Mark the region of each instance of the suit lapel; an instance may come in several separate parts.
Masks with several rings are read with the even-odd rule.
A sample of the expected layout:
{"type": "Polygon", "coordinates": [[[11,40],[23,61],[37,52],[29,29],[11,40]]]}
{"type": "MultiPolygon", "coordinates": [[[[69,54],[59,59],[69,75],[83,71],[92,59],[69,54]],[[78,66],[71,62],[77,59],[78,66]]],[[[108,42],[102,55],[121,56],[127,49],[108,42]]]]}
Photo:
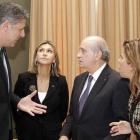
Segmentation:
{"type": "Polygon", "coordinates": [[[77,94],[75,100],[75,101],[78,106],[79,102],[79,99],[82,91],[87,78],[89,74],[87,71],[85,74],[81,76],[79,83],[79,88],[78,86],[77,94]]]}
{"type": "Polygon", "coordinates": [[[74,96],[74,104],[73,102],[74,105],[72,106],[77,107],[73,110],[75,110],[75,114],[77,117],[75,118],[79,119],[79,99],[83,89],[84,85],[89,74],[87,71],[86,73],[82,74],[80,78],[79,77],[79,81],[77,81],[79,85],[76,85],[76,87],[73,87],[77,89],[76,92],[75,90],[76,94],[75,92],[76,96],[74,96]]]}
{"type": "MultiPolygon", "coordinates": [[[[7,87],[8,87],[7,77],[6,76],[3,62],[2,58],[0,56],[0,74],[6,86],[7,87]]],[[[8,90],[9,89],[7,89],[7,90],[8,90]]]]}
{"type": "MultiPolygon", "coordinates": [[[[57,81],[58,77],[54,76],[56,77],[52,77],[51,75],[50,79],[49,86],[47,93],[47,95],[46,96],[42,103],[43,105],[43,102],[44,102],[53,94],[56,89],[58,85],[57,81]]],[[[37,91],[38,91],[37,82],[36,74],[30,74],[28,78],[29,78],[29,82],[27,83],[27,87],[24,87],[26,88],[24,89],[29,91],[25,91],[26,93],[30,94],[33,92],[29,90],[29,89],[31,85],[34,85],[35,86],[37,91]]],[[[36,94],[32,99],[38,103],[41,103],[38,97],[38,94],[36,94]]]]}
{"type": "Polygon", "coordinates": [[[44,100],[43,102],[49,98],[54,92],[56,89],[58,85],[57,81],[58,77],[54,76],[55,77],[51,76],[50,79],[49,86],[48,90],[47,95],[44,100]]]}
{"type": "MultiPolygon", "coordinates": [[[[28,94],[27,95],[31,94],[33,92],[30,88],[31,86],[35,86],[35,90],[37,90],[38,92],[37,81],[36,74],[29,73],[28,80],[28,81],[25,87],[24,88],[24,92],[28,94]]],[[[32,99],[32,100],[38,102],[36,103],[40,103],[39,99],[38,98],[38,94],[36,94],[32,99]]]]}
{"type": "Polygon", "coordinates": [[[0,56],[0,74],[3,80],[7,87],[7,81],[4,68],[2,59],[1,58],[0,56]]]}
{"type": "Polygon", "coordinates": [[[11,70],[8,58],[6,53],[6,49],[4,48],[3,47],[4,56],[6,61],[8,72],[9,82],[10,86],[9,84],[10,88],[10,92],[11,90],[11,70]]]}
{"type": "Polygon", "coordinates": [[[86,101],[81,114],[82,117],[82,115],[86,110],[91,102],[100,91],[103,87],[107,81],[109,77],[110,72],[110,68],[107,64],[106,66],[101,73],[99,77],[93,87],[86,101]]]}

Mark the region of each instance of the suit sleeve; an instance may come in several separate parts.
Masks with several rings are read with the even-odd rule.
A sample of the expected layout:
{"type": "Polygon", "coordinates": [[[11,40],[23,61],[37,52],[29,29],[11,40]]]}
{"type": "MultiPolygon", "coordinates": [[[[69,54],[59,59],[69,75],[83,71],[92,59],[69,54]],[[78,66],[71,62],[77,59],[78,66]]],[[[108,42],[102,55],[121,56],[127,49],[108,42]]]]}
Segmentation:
{"type": "Polygon", "coordinates": [[[11,93],[10,98],[11,105],[12,109],[17,109],[17,106],[19,102],[19,101],[22,99],[13,93],[11,93]]]}
{"type": "Polygon", "coordinates": [[[20,74],[19,75],[14,88],[14,93],[20,97],[21,98],[25,97],[24,92],[23,90],[25,85],[24,82],[21,77],[20,74]]]}
{"type": "Polygon", "coordinates": [[[69,96],[68,86],[66,80],[65,76],[62,84],[62,85],[60,97],[61,98],[60,103],[59,109],[61,121],[62,123],[64,121],[67,115],[68,108],[69,96]]]}
{"type": "MultiPolygon", "coordinates": [[[[15,90],[14,90],[14,93],[12,93],[10,94],[10,102],[11,102],[12,111],[14,109],[14,110],[17,110],[17,106],[20,100],[21,100],[21,97],[18,94],[15,94],[15,90]]],[[[16,87],[18,87],[17,85],[16,87]]],[[[19,76],[18,76],[19,77],[19,76]]],[[[19,79],[19,78],[18,79],[19,79]]],[[[18,82],[18,81],[17,81],[18,82]]],[[[19,88],[18,88],[19,89],[19,88]]]]}
{"type": "MultiPolygon", "coordinates": [[[[23,98],[24,97],[24,93],[23,95],[24,91],[23,93],[24,83],[20,75],[19,74],[18,79],[16,82],[14,89],[14,94],[13,92],[14,96],[19,96],[17,97],[23,98]]],[[[17,111],[17,108],[12,108],[13,115],[15,122],[16,123],[19,117],[19,115],[23,112],[21,110],[17,111]]]]}
{"type": "MultiPolygon", "coordinates": [[[[121,120],[125,120],[128,121],[128,102],[130,94],[130,92],[127,79],[120,79],[117,84],[114,90],[113,99],[112,98],[112,103],[113,117],[114,115],[113,121],[117,122],[121,120]]],[[[125,140],[131,135],[118,135],[120,136],[113,137],[112,136],[113,140],[125,140]]]]}
{"type": "Polygon", "coordinates": [[[15,85],[14,92],[15,93],[12,93],[10,98],[12,106],[12,110],[17,110],[17,105],[23,96],[22,97],[23,90],[23,86],[24,86],[22,81],[19,74],[18,79],[15,85]]]}
{"type": "MultiPolygon", "coordinates": [[[[60,131],[60,136],[66,136],[70,139],[72,136],[72,129],[73,117],[73,113],[72,111],[73,109],[72,110],[73,106],[72,100],[74,99],[72,99],[73,97],[74,85],[73,87],[71,98],[70,105],[69,113],[66,119],[66,121],[61,132],[60,131]]],[[[74,82],[75,84],[75,81],[74,82]]]]}

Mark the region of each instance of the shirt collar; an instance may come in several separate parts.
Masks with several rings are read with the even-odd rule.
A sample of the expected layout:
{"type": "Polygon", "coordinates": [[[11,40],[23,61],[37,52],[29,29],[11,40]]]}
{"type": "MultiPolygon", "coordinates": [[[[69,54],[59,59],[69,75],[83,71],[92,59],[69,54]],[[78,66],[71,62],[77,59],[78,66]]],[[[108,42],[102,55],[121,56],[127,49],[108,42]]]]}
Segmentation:
{"type": "Polygon", "coordinates": [[[107,64],[108,63],[104,63],[94,74],[90,74],[89,72],[89,75],[92,75],[95,81],[97,80],[103,70],[107,64]]]}

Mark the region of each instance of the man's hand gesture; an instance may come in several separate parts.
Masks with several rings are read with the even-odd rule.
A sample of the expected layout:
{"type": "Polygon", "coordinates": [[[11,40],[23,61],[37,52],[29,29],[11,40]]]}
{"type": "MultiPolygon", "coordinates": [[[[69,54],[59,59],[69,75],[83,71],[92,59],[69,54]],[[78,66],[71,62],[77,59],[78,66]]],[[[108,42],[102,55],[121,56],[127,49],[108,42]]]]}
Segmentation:
{"type": "Polygon", "coordinates": [[[30,114],[32,116],[36,115],[34,114],[39,114],[46,113],[46,108],[48,108],[44,105],[39,104],[32,101],[31,98],[36,95],[37,91],[36,90],[29,95],[21,99],[18,104],[17,107],[19,109],[30,114]]]}

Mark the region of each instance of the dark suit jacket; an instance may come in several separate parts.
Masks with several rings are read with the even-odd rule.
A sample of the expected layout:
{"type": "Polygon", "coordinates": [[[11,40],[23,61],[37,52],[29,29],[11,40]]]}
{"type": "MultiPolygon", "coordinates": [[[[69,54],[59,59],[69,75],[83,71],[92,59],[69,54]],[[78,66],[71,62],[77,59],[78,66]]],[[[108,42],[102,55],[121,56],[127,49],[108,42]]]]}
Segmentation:
{"type": "MultiPolygon", "coordinates": [[[[80,118],[78,115],[78,106],[79,98],[86,80],[89,73],[87,72],[84,73],[76,77],[74,83],[72,94],[70,107],[70,111],[63,129],[62,130],[59,136],[63,135],[67,136],[73,140],[104,140],[102,139],[108,140],[112,138],[109,136],[110,129],[109,124],[110,123],[114,121],[127,120],[128,120],[128,110],[127,112],[128,101],[130,93],[127,83],[120,77],[119,73],[113,70],[107,65],[103,70],[100,75],[92,89],[86,101],[84,106],[80,118]]],[[[115,140],[126,140],[128,136],[126,135],[121,135],[123,136],[118,136],[113,138],[115,140]]]]}
{"type": "MultiPolygon", "coordinates": [[[[8,92],[8,87],[7,79],[3,65],[3,62],[0,56],[0,140],[9,140],[9,115],[10,113],[10,120],[11,118],[11,107],[10,100],[12,104],[15,107],[17,107],[17,105],[20,99],[15,95],[11,93],[11,72],[10,67],[7,56],[6,57],[6,53],[5,48],[3,48],[4,50],[4,54],[5,56],[8,69],[10,85],[9,86],[10,86],[10,90],[8,92]]],[[[11,135],[12,133],[10,134],[11,136],[11,140],[12,140],[12,135],[11,135]]]]}
{"type": "MultiPolygon", "coordinates": [[[[55,131],[60,132],[62,128],[62,123],[65,119],[67,114],[68,104],[69,93],[68,92],[68,88],[67,84],[66,79],[64,76],[60,75],[59,77],[55,76],[51,76],[50,79],[49,88],[47,92],[47,95],[42,103],[42,104],[47,106],[47,113],[40,115],[35,115],[35,117],[33,117],[28,114],[24,112],[22,112],[22,114],[17,116],[14,110],[14,116],[16,124],[16,128],[17,132],[21,130],[24,131],[24,130],[37,134],[38,129],[36,125],[37,124],[42,124],[45,129],[45,130],[42,131],[55,131]]],[[[21,98],[31,94],[32,91],[29,89],[31,85],[35,85],[37,91],[37,81],[36,74],[33,74],[29,72],[24,72],[26,73],[19,74],[18,79],[16,83],[14,92],[21,98]]],[[[32,99],[34,101],[40,104],[39,98],[37,93],[32,99]]],[[[47,134],[49,132],[45,132],[47,136],[47,134]]]]}

